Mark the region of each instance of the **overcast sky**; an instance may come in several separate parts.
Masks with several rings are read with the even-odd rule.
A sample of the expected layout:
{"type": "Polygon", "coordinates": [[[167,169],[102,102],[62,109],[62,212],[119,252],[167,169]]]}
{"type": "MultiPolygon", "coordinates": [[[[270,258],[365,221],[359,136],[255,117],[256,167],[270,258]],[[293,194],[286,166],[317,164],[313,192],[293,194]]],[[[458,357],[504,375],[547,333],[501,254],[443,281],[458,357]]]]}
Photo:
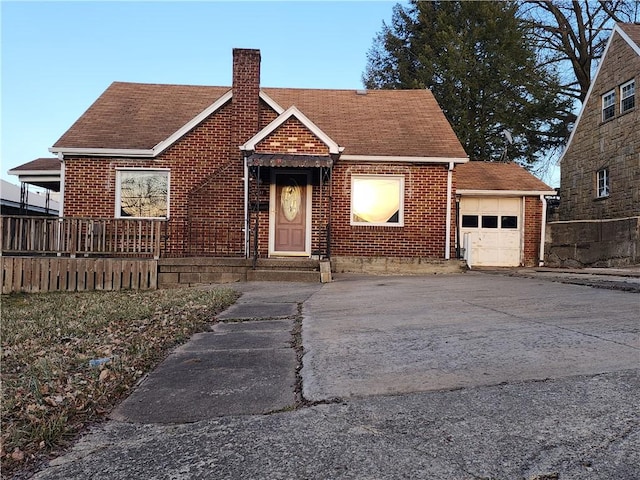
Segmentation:
{"type": "Polygon", "coordinates": [[[393,2],[384,1],[260,2],[176,2],[84,1],[58,2],[0,1],[2,77],[1,177],[17,184],[17,177],[7,175],[7,170],[36,158],[52,156],[47,150],[113,81],[231,86],[232,48],[260,48],[262,56],[261,82],[263,86],[282,87],[359,89],[363,87],[361,77],[366,65],[366,54],[383,22],[391,20],[393,2]]]}

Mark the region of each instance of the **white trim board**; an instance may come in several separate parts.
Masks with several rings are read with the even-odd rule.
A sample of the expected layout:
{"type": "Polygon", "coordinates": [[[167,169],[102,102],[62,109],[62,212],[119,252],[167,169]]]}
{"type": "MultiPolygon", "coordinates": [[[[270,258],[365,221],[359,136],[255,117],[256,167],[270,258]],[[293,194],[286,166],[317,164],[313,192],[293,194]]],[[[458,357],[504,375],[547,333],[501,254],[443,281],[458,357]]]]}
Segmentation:
{"type": "Polygon", "coordinates": [[[425,157],[403,156],[370,155],[369,155],[342,155],[339,159],[343,161],[366,162],[366,161],[373,162],[404,163],[455,163],[459,164],[466,163],[469,161],[468,157],[425,157]]]}

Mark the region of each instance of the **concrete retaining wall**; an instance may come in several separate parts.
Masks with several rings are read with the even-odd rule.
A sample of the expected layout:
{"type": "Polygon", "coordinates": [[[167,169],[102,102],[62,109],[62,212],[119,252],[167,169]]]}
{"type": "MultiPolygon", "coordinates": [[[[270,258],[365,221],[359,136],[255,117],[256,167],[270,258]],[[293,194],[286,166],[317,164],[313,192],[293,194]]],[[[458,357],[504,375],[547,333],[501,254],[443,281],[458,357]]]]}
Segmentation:
{"type": "Polygon", "coordinates": [[[640,217],[630,217],[621,219],[590,221],[564,221],[548,223],[546,234],[545,262],[546,266],[571,267],[583,267],[587,266],[602,267],[616,267],[629,265],[640,264],[640,217]]]}
{"type": "Polygon", "coordinates": [[[411,275],[441,273],[457,273],[466,269],[466,261],[457,259],[451,260],[438,260],[416,257],[372,257],[334,256],[331,260],[332,271],[338,273],[394,274],[401,275],[411,275]]]}

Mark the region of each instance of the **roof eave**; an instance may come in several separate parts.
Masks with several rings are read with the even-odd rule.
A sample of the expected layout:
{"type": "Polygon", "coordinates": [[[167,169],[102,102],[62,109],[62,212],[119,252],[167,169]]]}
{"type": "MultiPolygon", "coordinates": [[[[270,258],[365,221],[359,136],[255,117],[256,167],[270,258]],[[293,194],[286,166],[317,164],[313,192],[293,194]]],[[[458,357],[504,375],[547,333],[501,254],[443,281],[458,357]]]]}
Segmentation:
{"type": "Polygon", "coordinates": [[[55,170],[51,169],[47,170],[28,170],[12,169],[7,171],[7,174],[16,176],[21,175],[23,176],[28,175],[40,175],[38,176],[47,175],[57,175],[60,171],[59,169],[55,170]]]}
{"type": "Polygon", "coordinates": [[[461,189],[457,188],[455,192],[459,195],[486,196],[540,196],[538,195],[550,196],[557,195],[557,190],[493,190],[471,189],[461,189]]]}
{"type": "Polygon", "coordinates": [[[438,157],[412,156],[380,155],[342,155],[340,160],[347,161],[353,161],[360,162],[364,161],[373,162],[398,163],[451,163],[460,164],[467,163],[470,159],[467,157],[438,157]]]}
{"type": "Polygon", "coordinates": [[[64,156],[113,156],[136,157],[152,157],[156,155],[154,149],[121,149],[99,148],[82,148],[60,147],[52,147],[47,150],[52,153],[61,154],[64,156]]]}

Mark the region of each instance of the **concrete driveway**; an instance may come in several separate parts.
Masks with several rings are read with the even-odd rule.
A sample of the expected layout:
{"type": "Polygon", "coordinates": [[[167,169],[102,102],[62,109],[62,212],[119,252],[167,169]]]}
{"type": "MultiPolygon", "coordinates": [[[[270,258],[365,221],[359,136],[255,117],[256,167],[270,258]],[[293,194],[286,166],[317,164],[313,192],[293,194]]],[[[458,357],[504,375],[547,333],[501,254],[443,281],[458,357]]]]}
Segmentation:
{"type": "MultiPolygon", "coordinates": [[[[556,283],[549,280],[472,273],[423,277],[382,277],[340,276],[332,284],[303,286],[285,283],[252,283],[237,285],[244,293],[239,302],[220,316],[226,321],[250,319],[248,330],[262,322],[298,322],[298,308],[302,309],[303,364],[301,380],[306,398],[318,402],[257,415],[236,405],[225,414],[192,396],[184,396],[184,411],[204,413],[203,419],[165,424],[134,417],[127,421],[109,421],[89,431],[75,446],[35,475],[37,480],[228,479],[372,479],[534,480],[601,479],[634,480],[640,478],[640,428],[638,420],[640,345],[640,294],[556,283]]],[[[290,375],[292,366],[267,361],[261,366],[271,374],[290,375]]],[[[215,381],[198,381],[202,396],[213,396],[220,387],[215,381]]],[[[153,394],[166,399],[171,393],[151,388],[142,403],[154,407],[153,394]]],[[[201,335],[175,353],[204,348],[201,335]]],[[[289,384],[277,387],[285,397],[294,398],[289,384]]],[[[213,332],[213,346],[222,340],[226,324],[221,332],[213,332]]],[[[270,335],[276,348],[282,349],[282,337],[270,335]]],[[[247,388],[257,399],[267,394],[247,388]]],[[[234,335],[226,339],[235,344],[243,340],[234,335]]],[[[222,355],[220,350],[197,355],[222,355]]],[[[162,365],[153,374],[162,377],[162,365]]],[[[212,367],[211,375],[223,375],[212,367]]]]}
{"type": "Polygon", "coordinates": [[[313,401],[362,396],[443,390],[526,380],[555,378],[615,371],[638,367],[640,363],[640,296],[636,294],[554,283],[543,279],[528,279],[469,272],[463,275],[443,275],[408,277],[378,277],[344,276],[325,286],[304,303],[303,340],[305,352],[302,373],[305,398],[313,401]]]}

